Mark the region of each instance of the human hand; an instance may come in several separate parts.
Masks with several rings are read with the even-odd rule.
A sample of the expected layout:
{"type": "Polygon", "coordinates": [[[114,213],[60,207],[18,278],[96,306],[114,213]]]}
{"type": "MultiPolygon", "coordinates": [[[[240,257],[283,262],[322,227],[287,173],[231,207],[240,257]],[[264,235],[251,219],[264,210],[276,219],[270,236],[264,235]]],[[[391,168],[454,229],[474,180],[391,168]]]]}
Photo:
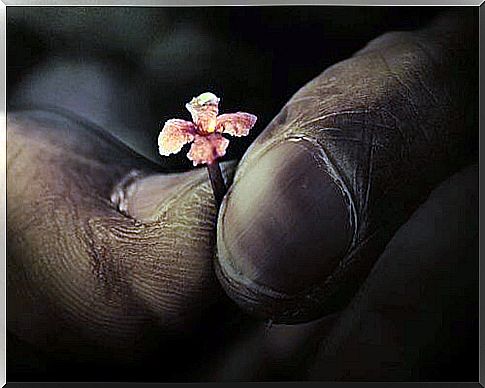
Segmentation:
{"type": "MultiPolygon", "coordinates": [[[[232,298],[245,309],[278,322],[301,322],[344,308],[391,237],[438,182],[465,165],[466,144],[475,140],[476,128],[464,123],[468,108],[475,110],[467,101],[475,99],[472,53],[463,25],[448,34],[449,25],[443,23],[422,33],[398,33],[379,38],[354,58],[337,65],[300,90],[251,147],[238,169],[237,177],[219,217],[218,254],[217,262],[222,283],[232,298]],[[316,292],[307,297],[307,286],[321,284],[346,253],[355,229],[355,251],[349,271],[332,283],[331,292],[316,292]],[[305,140],[293,143],[280,141],[286,137],[309,138],[324,145],[326,154],[305,140]],[[341,178],[348,191],[335,186],[334,178],[341,178]],[[312,157],[330,157],[313,166],[312,157]],[[261,156],[270,146],[280,150],[261,156]],[[331,162],[339,173],[328,170],[331,162]],[[228,273],[233,266],[239,273],[228,273]],[[348,215],[348,204],[354,207],[348,215]],[[339,129],[319,131],[328,127],[339,129]]],[[[211,265],[216,239],[215,228],[217,216],[205,173],[195,171],[172,177],[157,173],[160,169],[81,120],[49,112],[9,114],[8,151],[9,329],[31,343],[63,352],[67,344],[75,352],[104,348],[113,354],[132,354],[155,345],[147,332],[154,330],[167,338],[197,325],[204,309],[220,300],[220,290],[211,265]]],[[[223,322],[210,328],[218,331],[223,322]]]]}
{"type": "Polygon", "coordinates": [[[476,57],[473,36],[474,31],[473,18],[443,16],[426,29],[414,32],[392,32],[375,39],[351,58],[331,67],[297,92],[249,149],[237,169],[233,184],[220,211],[218,225],[218,274],[226,290],[244,309],[280,323],[303,322],[341,309],[349,300],[396,231],[426,198],[434,186],[473,160],[476,140],[476,57]]]}

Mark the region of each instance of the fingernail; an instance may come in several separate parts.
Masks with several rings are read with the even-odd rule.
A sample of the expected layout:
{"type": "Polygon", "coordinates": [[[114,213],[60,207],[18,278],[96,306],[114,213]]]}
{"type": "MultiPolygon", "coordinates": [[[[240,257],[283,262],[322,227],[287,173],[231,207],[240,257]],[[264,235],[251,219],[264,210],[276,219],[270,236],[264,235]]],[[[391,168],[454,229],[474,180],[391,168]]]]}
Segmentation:
{"type": "Polygon", "coordinates": [[[348,206],[343,193],[334,181],[323,168],[319,150],[309,141],[287,141],[273,147],[256,159],[246,161],[246,166],[234,184],[221,211],[218,236],[219,262],[239,278],[285,295],[293,295],[322,282],[329,276],[347,252],[352,236],[352,231],[348,206]]]}
{"type": "Polygon", "coordinates": [[[197,170],[180,174],[157,174],[144,176],[141,172],[134,170],[121,179],[121,180],[114,188],[111,195],[111,202],[122,213],[140,222],[152,222],[157,220],[160,216],[162,209],[165,205],[167,200],[176,195],[180,195],[185,190],[189,189],[194,182],[206,176],[202,171],[197,170]]]}
{"type": "MultiPolygon", "coordinates": [[[[192,190],[195,184],[209,184],[206,169],[196,169],[184,173],[158,174],[149,175],[138,170],[133,170],[121,178],[114,187],[111,192],[111,203],[115,207],[122,213],[140,222],[153,222],[158,220],[165,209],[170,206],[169,200],[192,190]]],[[[225,180],[228,184],[232,183],[235,166],[235,162],[225,162],[220,165],[225,180]]],[[[209,195],[212,197],[212,191],[209,195]]]]}

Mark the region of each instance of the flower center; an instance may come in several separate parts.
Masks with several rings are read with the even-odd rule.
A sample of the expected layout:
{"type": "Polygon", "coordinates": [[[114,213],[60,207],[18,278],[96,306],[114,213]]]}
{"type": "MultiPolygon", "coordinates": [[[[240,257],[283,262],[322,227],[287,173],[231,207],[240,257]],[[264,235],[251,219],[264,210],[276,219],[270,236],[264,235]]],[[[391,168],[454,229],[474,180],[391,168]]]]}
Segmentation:
{"type": "Polygon", "coordinates": [[[212,133],[215,132],[216,124],[215,120],[211,120],[208,124],[208,125],[206,129],[206,130],[208,133],[212,133]]]}
{"type": "Polygon", "coordinates": [[[216,131],[216,127],[217,121],[216,115],[212,114],[207,114],[205,111],[203,114],[199,115],[198,119],[196,123],[198,131],[201,135],[205,135],[213,133],[216,131]]]}

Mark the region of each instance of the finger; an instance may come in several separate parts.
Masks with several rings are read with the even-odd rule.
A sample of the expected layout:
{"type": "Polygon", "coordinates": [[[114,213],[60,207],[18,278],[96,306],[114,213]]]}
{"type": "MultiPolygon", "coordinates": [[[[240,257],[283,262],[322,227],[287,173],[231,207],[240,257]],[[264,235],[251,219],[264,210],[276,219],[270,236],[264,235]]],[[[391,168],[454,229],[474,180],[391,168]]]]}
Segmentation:
{"type": "Polygon", "coordinates": [[[64,352],[85,352],[92,357],[98,356],[92,349],[107,349],[113,358],[123,355],[138,357],[138,351],[158,345],[154,338],[189,329],[218,298],[219,290],[212,268],[216,211],[213,197],[205,170],[199,170],[177,175],[157,175],[155,166],[100,130],[81,121],[42,111],[30,111],[8,115],[7,215],[8,257],[8,328],[21,338],[37,345],[64,352]]]}
{"type": "Polygon", "coordinates": [[[476,106],[476,55],[473,49],[476,27],[476,12],[466,11],[461,15],[444,16],[426,29],[414,32],[390,33],[376,39],[351,58],[331,67],[297,92],[246,153],[219,215],[217,274],[227,293],[244,309],[275,321],[290,323],[308,320],[341,308],[355,291],[392,235],[426,196],[434,185],[466,162],[474,153],[476,106]]]}
{"type": "Polygon", "coordinates": [[[313,356],[318,346],[318,340],[331,328],[337,316],[332,315],[310,322],[297,325],[276,325],[259,322],[248,328],[241,330],[234,343],[228,343],[222,355],[219,356],[214,364],[214,373],[210,375],[210,381],[301,381],[307,379],[309,359],[313,360],[313,356]]]}
{"type": "Polygon", "coordinates": [[[456,174],[437,188],[406,224],[402,226],[386,248],[355,298],[320,345],[320,350],[310,371],[311,379],[319,380],[414,381],[464,381],[478,379],[477,346],[478,331],[478,166],[473,166],[456,174]]]}

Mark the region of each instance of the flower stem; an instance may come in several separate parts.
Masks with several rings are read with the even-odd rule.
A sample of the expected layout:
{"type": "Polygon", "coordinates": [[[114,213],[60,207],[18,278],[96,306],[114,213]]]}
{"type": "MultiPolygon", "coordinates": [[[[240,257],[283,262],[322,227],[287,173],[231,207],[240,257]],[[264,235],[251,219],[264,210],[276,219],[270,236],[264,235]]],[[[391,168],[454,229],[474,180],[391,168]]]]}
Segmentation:
{"type": "Polygon", "coordinates": [[[216,203],[218,210],[226,193],[227,189],[222,173],[219,163],[216,159],[213,163],[207,165],[208,172],[216,203]]]}

